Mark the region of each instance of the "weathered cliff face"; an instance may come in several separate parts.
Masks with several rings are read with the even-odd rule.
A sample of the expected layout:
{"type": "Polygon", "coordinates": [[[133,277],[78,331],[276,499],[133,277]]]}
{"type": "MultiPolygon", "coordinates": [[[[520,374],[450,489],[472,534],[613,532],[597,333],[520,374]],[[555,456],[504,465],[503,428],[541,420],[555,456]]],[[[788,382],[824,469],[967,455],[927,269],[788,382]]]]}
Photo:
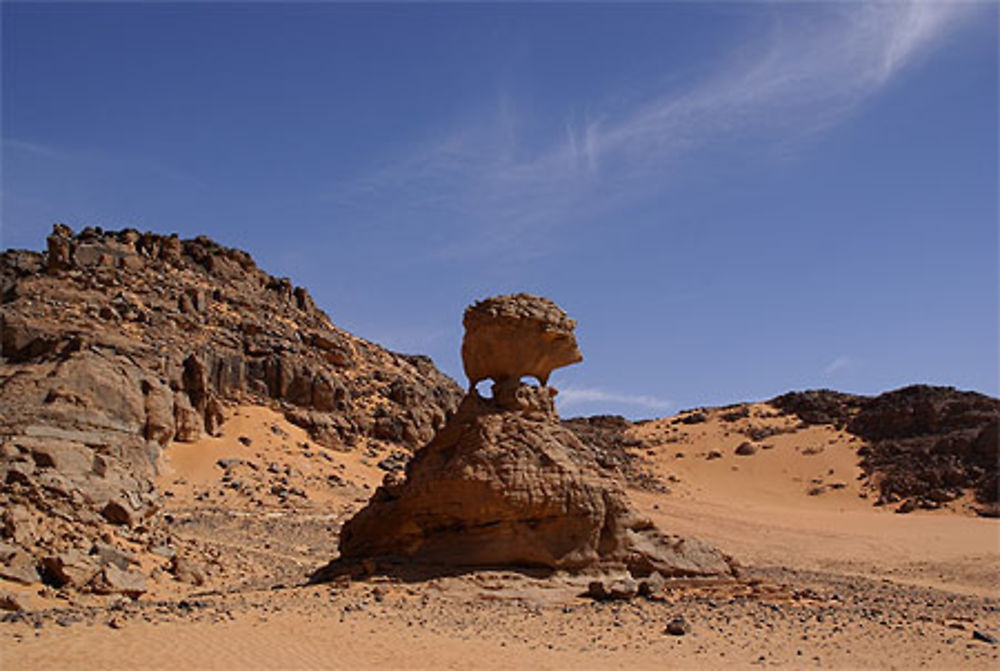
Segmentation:
{"type": "Polygon", "coordinates": [[[47,254],[9,250],[0,255],[0,355],[0,502],[8,512],[20,504],[38,513],[62,508],[69,522],[137,524],[157,508],[151,480],[160,450],[172,440],[190,441],[218,429],[230,400],[279,406],[292,421],[308,429],[316,442],[347,450],[360,441],[379,441],[411,449],[429,440],[462,398],[458,385],[438,371],[428,358],[393,353],[337,328],[303,289],[260,270],[247,253],[219,245],[204,237],[189,240],[128,230],[113,233],[89,228],[77,234],[58,224],[49,238],[47,254]]]}
{"type": "MultiPolygon", "coordinates": [[[[409,461],[403,481],[386,480],[365,508],[343,526],[340,541],[342,560],[370,559],[454,566],[524,566],[577,571],[587,569],[628,569],[633,575],[694,576],[731,574],[728,558],[704,542],[662,534],[652,523],[633,512],[620,482],[596,463],[592,453],[571,430],[562,425],[553,405],[554,388],[529,386],[518,381],[521,374],[534,374],[508,357],[516,348],[500,349],[489,339],[471,338],[467,332],[462,354],[483,363],[479,371],[494,370],[493,398],[481,398],[473,387],[447,425],[409,461]],[[502,362],[491,363],[491,352],[502,362]]],[[[559,360],[563,366],[580,357],[564,357],[566,338],[572,340],[572,322],[560,311],[567,326],[560,341],[537,340],[538,327],[529,313],[519,330],[516,316],[505,315],[504,329],[510,342],[529,341],[531,352],[524,362],[546,361],[544,379],[559,360]]],[[[541,304],[542,300],[520,294],[516,302],[541,304]]],[[[466,325],[473,333],[479,326],[467,318],[466,325]]]]}
{"type": "Polygon", "coordinates": [[[24,252],[5,252],[0,260],[3,303],[2,357],[8,374],[38,366],[42,377],[57,380],[69,396],[46,389],[40,404],[33,394],[13,406],[13,424],[36,416],[39,405],[51,405],[45,412],[58,414],[61,404],[74,402],[73,393],[89,394],[93,412],[67,411],[58,416],[79,418],[163,444],[171,439],[190,440],[215,429],[221,419],[218,400],[246,396],[283,402],[292,420],[310,429],[319,442],[349,446],[361,435],[414,447],[428,440],[460,398],[457,387],[425,358],[395,354],[340,330],[315,305],[306,290],[259,270],[247,253],[221,246],[205,238],[186,240],[128,230],[111,234],[88,228],[76,236],[59,225],[49,239],[48,256],[24,252]],[[98,390],[88,376],[105,380],[98,390]]]}

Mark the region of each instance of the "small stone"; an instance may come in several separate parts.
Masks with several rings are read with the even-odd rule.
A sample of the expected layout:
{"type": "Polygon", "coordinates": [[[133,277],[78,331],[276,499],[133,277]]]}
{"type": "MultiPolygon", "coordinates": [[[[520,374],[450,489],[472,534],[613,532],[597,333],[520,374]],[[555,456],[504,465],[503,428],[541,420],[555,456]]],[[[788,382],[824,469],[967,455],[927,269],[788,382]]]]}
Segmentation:
{"type": "Polygon", "coordinates": [[[631,576],[627,576],[613,581],[608,587],[608,594],[611,599],[620,600],[626,600],[634,598],[638,593],[638,584],[631,576]]]}
{"type": "Polygon", "coordinates": [[[133,515],[128,506],[117,500],[111,500],[101,509],[101,515],[109,522],[113,524],[131,526],[133,522],[133,515]]]}
{"type": "Polygon", "coordinates": [[[751,456],[757,452],[757,447],[753,444],[751,442],[745,441],[736,448],[734,452],[736,455],[745,456],[751,456]]]}
{"type": "Polygon", "coordinates": [[[0,610],[9,611],[22,611],[26,609],[21,601],[19,596],[12,594],[0,592],[0,610]]]}
{"type": "Polygon", "coordinates": [[[972,636],[973,639],[979,641],[987,643],[993,645],[997,643],[997,638],[992,635],[986,633],[979,630],[974,630],[972,636]]]}
{"type": "Polygon", "coordinates": [[[683,616],[675,616],[667,625],[665,631],[669,634],[675,636],[683,636],[690,632],[690,625],[683,616]]]}
{"type": "Polygon", "coordinates": [[[665,578],[658,572],[653,572],[650,576],[639,581],[638,593],[646,598],[653,599],[660,595],[666,584],[665,578]]]}
{"type": "Polygon", "coordinates": [[[113,564],[120,569],[127,569],[130,564],[136,563],[134,555],[119,549],[114,546],[104,542],[98,541],[93,546],[90,551],[90,555],[96,558],[101,566],[113,564]]]}
{"type": "Polygon", "coordinates": [[[586,595],[596,600],[603,600],[608,598],[608,594],[603,581],[596,580],[589,583],[586,595]]]}

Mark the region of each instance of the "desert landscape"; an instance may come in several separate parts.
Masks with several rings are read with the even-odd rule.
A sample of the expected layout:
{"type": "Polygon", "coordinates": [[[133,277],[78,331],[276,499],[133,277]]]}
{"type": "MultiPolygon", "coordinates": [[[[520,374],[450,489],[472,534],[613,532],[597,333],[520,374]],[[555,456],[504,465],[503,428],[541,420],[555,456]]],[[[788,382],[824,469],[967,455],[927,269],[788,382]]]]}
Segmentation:
{"type": "Polygon", "coordinates": [[[797,668],[996,668],[1000,655],[1000,526],[997,503],[999,400],[946,387],[911,386],[870,397],[814,390],[635,422],[616,416],[559,418],[548,376],[581,360],[571,317],[547,299],[525,294],[490,297],[465,310],[462,355],[468,380],[450,380],[427,357],[398,354],[336,327],[302,288],[260,270],[248,253],[196,238],[56,225],[44,253],[8,249],[0,257],[3,308],[0,413],[0,658],[3,668],[797,668]],[[475,390],[480,380],[493,381],[490,394],[475,390]]]}

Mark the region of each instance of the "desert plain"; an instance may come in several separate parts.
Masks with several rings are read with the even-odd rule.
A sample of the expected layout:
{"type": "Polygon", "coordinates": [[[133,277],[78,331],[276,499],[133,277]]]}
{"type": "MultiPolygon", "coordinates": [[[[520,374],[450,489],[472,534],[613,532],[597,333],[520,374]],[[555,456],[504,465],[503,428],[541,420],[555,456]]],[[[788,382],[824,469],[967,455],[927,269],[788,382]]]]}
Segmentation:
{"type": "MultiPolygon", "coordinates": [[[[766,404],[750,404],[748,419],[730,423],[719,419],[722,410],[709,411],[705,424],[672,424],[669,417],[629,429],[644,440],[643,459],[651,473],[669,486],[669,492],[630,489],[632,500],[664,528],[710,540],[740,561],[742,578],[731,584],[676,584],[655,600],[596,601],[585,596],[586,582],[566,576],[500,570],[408,579],[380,577],[332,584],[306,585],[309,574],[335,553],[337,525],[362,505],[382,476],[378,454],[334,452],[311,444],[305,432],[266,407],[238,407],[220,436],[171,445],[165,452],[161,479],[179,542],[196,546],[212,557],[214,576],[197,591],[181,590],[165,573],[140,600],[107,604],[14,588],[32,614],[1,627],[4,668],[734,668],[781,666],[803,668],[996,668],[998,647],[973,636],[1000,632],[1000,533],[996,520],[976,516],[957,503],[945,509],[900,515],[861,498],[852,436],[829,428],[811,427],[771,437],[774,447],[745,457],[732,452],[742,441],[739,425],[776,412],[766,404]],[[269,481],[288,473],[308,496],[291,506],[270,495],[269,481]],[[689,634],[667,634],[666,625],[679,615],[690,624],[689,634]],[[847,485],[810,496],[813,480],[847,485]],[[334,472],[351,485],[331,489],[324,478],[334,472]],[[249,485],[244,491],[226,486],[236,479],[249,485]],[[715,449],[724,456],[705,459],[715,449]]],[[[756,424],[793,422],[783,416],[756,420],[756,424]]]]}

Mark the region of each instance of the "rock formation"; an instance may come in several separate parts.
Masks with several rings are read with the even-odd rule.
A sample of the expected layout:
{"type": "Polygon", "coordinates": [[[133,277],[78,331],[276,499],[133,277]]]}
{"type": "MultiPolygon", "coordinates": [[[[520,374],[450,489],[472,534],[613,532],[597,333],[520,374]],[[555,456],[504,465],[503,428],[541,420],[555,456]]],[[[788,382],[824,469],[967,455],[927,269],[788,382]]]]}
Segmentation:
{"type": "MultiPolygon", "coordinates": [[[[159,454],[172,440],[190,441],[218,430],[230,402],[269,404],[283,410],[289,420],[308,429],[315,441],[340,449],[375,441],[411,450],[427,441],[459,403],[461,390],[426,358],[393,353],[339,329],[314,304],[306,290],[261,271],[246,252],[224,247],[204,237],[187,240],[131,230],[112,232],[90,227],[75,235],[67,226],[55,225],[46,253],[12,250],[0,254],[0,494],[2,542],[40,558],[60,556],[66,538],[76,538],[85,556],[100,524],[146,530],[159,502],[151,481],[159,454]]],[[[41,570],[61,584],[61,572],[41,570]]]]}
{"type": "Polygon", "coordinates": [[[510,379],[518,380],[523,376],[534,376],[544,387],[553,369],[583,361],[573,333],[576,324],[568,315],[550,300],[526,294],[518,294],[491,298],[478,302],[466,310],[463,321],[465,332],[462,347],[463,367],[472,387],[482,380],[504,381],[510,379]]]}
{"type": "Polygon", "coordinates": [[[860,464],[870,483],[878,489],[877,505],[902,502],[905,510],[940,507],[942,503],[962,497],[969,490],[973,491],[984,515],[1000,516],[998,474],[1000,467],[1000,400],[977,393],[924,385],[913,385],[872,397],[860,396],[824,390],[788,393],[771,400],[772,404],[810,424],[834,424],[870,443],[859,450],[860,464]]]}
{"type": "Polygon", "coordinates": [[[463,355],[471,381],[484,374],[494,378],[492,398],[482,398],[473,386],[450,421],[408,464],[404,481],[383,483],[366,507],[343,526],[340,542],[342,560],[376,559],[456,566],[513,566],[571,570],[596,569],[628,569],[633,575],[696,576],[731,574],[728,558],[712,547],[697,540],[666,535],[633,511],[621,486],[612,476],[602,471],[576,435],[561,424],[553,404],[554,388],[523,385],[519,376],[529,373],[544,381],[553,368],[581,359],[572,334],[574,323],[550,301],[521,294],[481,302],[466,311],[463,355]]]}

